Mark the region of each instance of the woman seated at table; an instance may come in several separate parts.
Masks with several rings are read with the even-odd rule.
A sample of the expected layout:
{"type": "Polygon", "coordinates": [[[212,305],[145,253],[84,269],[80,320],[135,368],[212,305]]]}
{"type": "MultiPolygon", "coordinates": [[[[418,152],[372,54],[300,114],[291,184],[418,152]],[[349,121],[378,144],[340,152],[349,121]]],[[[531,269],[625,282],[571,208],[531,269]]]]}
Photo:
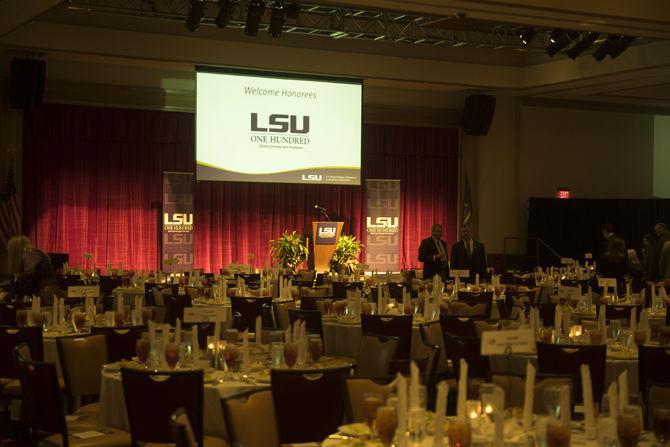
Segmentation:
{"type": "Polygon", "coordinates": [[[14,283],[6,299],[8,300],[21,301],[24,296],[40,295],[42,305],[52,305],[54,295],[59,296],[63,295],[59,287],[54,270],[48,255],[39,249],[32,247],[31,241],[24,235],[12,237],[7,244],[7,248],[9,271],[14,277],[14,283]]]}

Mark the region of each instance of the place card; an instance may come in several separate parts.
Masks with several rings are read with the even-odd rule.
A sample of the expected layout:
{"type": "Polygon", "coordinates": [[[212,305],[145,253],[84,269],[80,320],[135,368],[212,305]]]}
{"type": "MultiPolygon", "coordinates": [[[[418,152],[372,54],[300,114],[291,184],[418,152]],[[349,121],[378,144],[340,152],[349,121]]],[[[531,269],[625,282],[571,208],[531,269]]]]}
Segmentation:
{"type": "Polygon", "coordinates": [[[455,269],[450,271],[450,277],[457,278],[469,278],[470,276],[470,271],[468,270],[461,270],[455,269]]]}
{"type": "Polygon", "coordinates": [[[71,436],[75,438],[83,440],[107,435],[113,433],[109,430],[105,429],[98,429],[96,430],[92,430],[76,433],[72,433],[71,436]]]}
{"type": "Polygon", "coordinates": [[[68,286],[67,294],[68,298],[98,297],[100,296],[100,286],[85,285],[83,286],[68,286]]]}
{"type": "Polygon", "coordinates": [[[492,355],[504,355],[516,353],[533,353],[535,342],[531,328],[528,329],[520,329],[497,331],[485,331],[482,333],[481,346],[481,355],[485,356],[492,355]]]}
{"type": "Polygon", "coordinates": [[[192,323],[215,322],[223,322],[227,321],[227,308],[220,306],[205,306],[201,307],[188,307],[184,308],[184,323],[192,323]]]}
{"type": "Polygon", "coordinates": [[[582,295],[580,286],[561,286],[558,291],[558,295],[559,299],[564,299],[568,300],[573,299],[577,300],[581,299],[582,295]]]}
{"type": "Polygon", "coordinates": [[[598,286],[601,287],[605,288],[607,290],[614,290],[616,293],[617,287],[617,279],[615,278],[598,278],[598,286]]]}
{"type": "Polygon", "coordinates": [[[593,257],[592,253],[585,253],[585,259],[593,259],[593,257]]]}
{"type": "Polygon", "coordinates": [[[561,258],[561,264],[564,265],[573,265],[574,263],[574,259],[570,258],[561,258]]]}

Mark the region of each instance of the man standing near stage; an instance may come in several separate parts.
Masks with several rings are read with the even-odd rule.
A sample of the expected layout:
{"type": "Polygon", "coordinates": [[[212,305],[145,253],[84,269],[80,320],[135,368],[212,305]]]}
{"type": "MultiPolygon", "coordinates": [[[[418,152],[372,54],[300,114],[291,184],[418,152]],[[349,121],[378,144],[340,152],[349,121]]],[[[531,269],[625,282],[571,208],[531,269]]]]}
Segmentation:
{"type": "Polygon", "coordinates": [[[487,277],[487,273],[486,254],[484,244],[473,239],[469,225],[463,225],[461,228],[461,240],[452,247],[451,260],[451,268],[461,270],[469,270],[470,278],[470,282],[473,283],[475,279],[475,275],[478,274],[483,282],[487,277]]]}
{"type": "Polygon", "coordinates": [[[446,281],[449,276],[449,268],[447,252],[447,245],[445,241],[441,239],[443,231],[442,224],[433,224],[431,228],[431,236],[421,241],[418,258],[420,262],[423,262],[423,278],[426,280],[432,279],[435,274],[439,274],[443,281],[446,281]]]}

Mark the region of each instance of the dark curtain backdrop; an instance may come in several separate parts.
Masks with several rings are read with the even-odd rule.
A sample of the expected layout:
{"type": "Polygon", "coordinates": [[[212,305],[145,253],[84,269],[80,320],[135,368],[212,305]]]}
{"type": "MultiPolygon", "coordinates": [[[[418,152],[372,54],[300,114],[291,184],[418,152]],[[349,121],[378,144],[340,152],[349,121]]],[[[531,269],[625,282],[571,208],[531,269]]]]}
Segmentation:
{"type": "MultiPolygon", "coordinates": [[[[624,239],[628,248],[634,248],[641,256],[642,238],[646,233],[652,233],[656,222],[670,222],[670,200],[666,199],[567,199],[529,198],[529,209],[528,236],[541,238],[562,256],[577,259],[583,262],[584,253],[591,252],[597,258],[604,250],[604,243],[600,228],[602,224],[609,223],[614,226],[616,234],[624,239]]],[[[554,260],[546,256],[545,261],[554,260]]]]}
{"type": "MultiPolygon", "coordinates": [[[[194,115],[187,113],[117,109],[62,105],[47,105],[24,115],[23,229],[36,246],[48,252],[70,252],[71,264],[84,263],[83,254],[90,251],[99,268],[108,263],[136,269],[155,269],[159,266],[162,171],[195,172],[194,115]]],[[[363,187],[310,185],[203,182],[195,186],[195,265],[211,272],[232,262],[246,262],[252,252],[255,257],[253,264],[259,267],[270,265],[267,242],[287,229],[301,231],[318,217],[314,204],[326,207],[331,217],[340,216],[345,223],[344,232],[365,239],[363,187]]],[[[401,266],[418,266],[417,253],[420,240],[428,235],[433,222],[445,223],[447,240],[451,246],[456,236],[458,165],[458,130],[379,125],[365,125],[363,129],[363,178],[395,178],[401,180],[401,266]]]]}

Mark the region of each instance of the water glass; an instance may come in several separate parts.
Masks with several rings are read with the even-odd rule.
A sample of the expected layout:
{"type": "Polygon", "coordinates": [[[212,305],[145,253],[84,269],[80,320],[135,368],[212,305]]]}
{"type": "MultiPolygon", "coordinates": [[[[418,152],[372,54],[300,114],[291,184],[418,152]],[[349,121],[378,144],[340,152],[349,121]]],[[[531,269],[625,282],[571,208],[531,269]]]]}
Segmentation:
{"type": "Polygon", "coordinates": [[[622,325],[622,321],[618,319],[616,320],[611,320],[610,323],[610,327],[612,334],[612,335],[614,342],[615,342],[619,341],[620,333],[621,335],[622,325]]]}
{"type": "Polygon", "coordinates": [[[598,419],[597,423],[598,443],[599,447],[618,447],[617,435],[616,430],[616,419],[610,417],[600,416],[598,419]]]}
{"type": "Polygon", "coordinates": [[[271,342],[270,348],[271,358],[271,362],[272,368],[279,368],[283,365],[284,361],[284,342],[271,342]]]}
{"type": "Polygon", "coordinates": [[[374,392],[368,392],[363,394],[363,411],[365,419],[367,424],[372,431],[373,428],[373,424],[376,418],[377,413],[377,409],[383,405],[383,397],[380,393],[374,392]]]}
{"type": "Polygon", "coordinates": [[[42,311],[42,324],[44,332],[49,331],[53,323],[52,318],[53,320],[53,315],[52,311],[47,310],[43,310],[45,311],[42,311]]]}
{"type": "Polygon", "coordinates": [[[560,419],[561,415],[560,394],[561,390],[559,386],[547,386],[544,390],[544,401],[547,412],[552,418],[556,419],[560,419]]]}
{"type": "Polygon", "coordinates": [[[394,438],[397,427],[397,412],[395,407],[382,406],[377,409],[375,424],[377,435],[384,447],[388,447],[391,446],[394,438]]]}
{"type": "Polygon", "coordinates": [[[471,428],[469,420],[467,419],[456,419],[451,421],[449,425],[448,433],[449,441],[449,445],[452,446],[469,447],[471,443],[471,428]]]}
{"type": "Polygon", "coordinates": [[[664,408],[657,408],[653,410],[653,430],[657,441],[661,446],[665,447],[670,440],[670,409],[664,408]]]}
{"type": "Polygon", "coordinates": [[[638,445],[639,439],[642,431],[643,423],[641,407],[629,405],[623,408],[617,419],[616,429],[620,447],[633,447],[638,445]]]}
{"type": "Polygon", "coordinates": [[[547,424],[546,431],[546,441],[548,447],[570,447],[571,429],[570,425],[558,420],[550,419],[547,424]]]}
{"type": "Polygon", "coordinates": [[[413,445],[420,445],[423,441],[426,435],[426,411],[422,408],[416,407],[409,409],[408,426],[410,441],[413,445]]]}

